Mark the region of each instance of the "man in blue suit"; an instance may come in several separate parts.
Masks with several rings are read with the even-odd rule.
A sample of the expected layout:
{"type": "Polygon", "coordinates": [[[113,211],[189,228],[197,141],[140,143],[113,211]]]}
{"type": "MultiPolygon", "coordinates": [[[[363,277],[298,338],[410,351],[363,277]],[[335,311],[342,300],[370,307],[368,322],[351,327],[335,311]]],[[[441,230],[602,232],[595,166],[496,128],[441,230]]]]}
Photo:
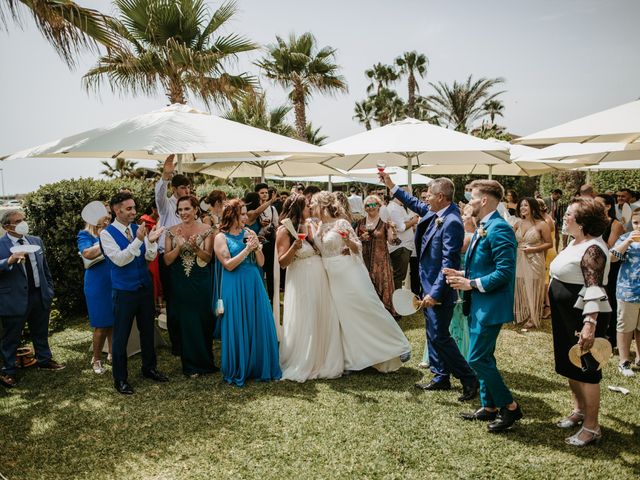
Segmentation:
{"type": "Polygon", "coordinates": [[[395,186],[387,173],[381,173],[380,178],[391,191],[392,195],[399,200],[407,207],[422,217],[416,227],[415,243],[419,266],[419,275],[424,297],[422,303],[424,311],[428,344],[430,367],[434,376],[429,383],[417,383],[416,387],[426,390],[451,390],[450,374],[459,379],[463,386],[463,394],[459,397],[460,401],[470,400],[477,395],[478,383],[475,375],[460,352],[449,331],[457,294],[446,282],[442,269],[447,268],[458,269],[460,265],[460,255],[464,238],[464,230],[458,207],[452,203],[454,191],[453,182],[445,177],[433,180],[427,192],[426,204],[395,186]]]}
{"type": "Polygon", "coordinates": [[[4,363],[0,372],[0,383],[6,387],[11,388],[17,386],[17,376],[16,355],[25,323],[28,323],[35,352],[38,368],[53,371],[62,369],[66,366],[53,360],[48,341],[49,314],[54,294],[52,278],[44,254],[42,240],[38,237],[28,235],[28,225],[22,212],[18,210],[6,210],[0,218],[0,222],[7,233],[0,240],[0,321],[2,328],[0,339],[0,354],[4,363]],[[35,253],[13,253],[9,250],[13,247],[21,247],[29,245],[40,247],[35,253]]]}
{"type": "Polygon", "coordinates": [[[473,215],[479,222],[479,227],[471,241],[466,257],[466,268],[464,272],[446,268],[447,281],[454,288],[465,291],[465,313],[470,314],[470,348],[468,360],[471,367],[476,373],[480,382],[481,408],[474,412],[461,414],[463,419],[489,421],[488,428],[490,432],[504,432],[524,415],[503,380],[497,368],[494,355],[497,337],[503,324],[513,322],[513,315],[517,243],[513,230],[496,210],[504,194],[503,187],[495,180],[478,180],[471,183],[472,197],[469,203],[473,208],[473,215]]]}

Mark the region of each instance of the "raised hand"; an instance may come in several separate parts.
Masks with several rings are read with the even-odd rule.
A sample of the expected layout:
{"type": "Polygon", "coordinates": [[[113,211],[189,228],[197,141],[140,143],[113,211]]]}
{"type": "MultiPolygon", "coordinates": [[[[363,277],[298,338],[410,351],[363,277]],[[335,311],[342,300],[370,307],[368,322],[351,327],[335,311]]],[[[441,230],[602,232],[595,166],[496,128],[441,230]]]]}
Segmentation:
{"type": "Polygon", "coordinates": [[[170,154],[166,159],[163,166],[163,178],[167,180],[171,178],[173,176],[175,169],[175,164],[174,162],[175,156],[174,154],[170,154]]]}
{"type": "Polygon", "coordinates": [[[147,229],[144,223],[143,224],[139,226],[136,233],[136,237],[141,241],[143,241],[147,233],[147,229]]]}
{"type": "Polygon", "coordinates": [[[391,179],[388,173],[383,172],[379,172],[378,175],[380,180],[386,187],[390,189],[394,187],[395,185],[391,179]]]}
{"type": "Polygon", "coordinates": [[[161,226],[159,228],[156,224],[148,234],[148,238],[149,242],[153,243],[157,241],[165,230],[165,227],[161,226]]]}

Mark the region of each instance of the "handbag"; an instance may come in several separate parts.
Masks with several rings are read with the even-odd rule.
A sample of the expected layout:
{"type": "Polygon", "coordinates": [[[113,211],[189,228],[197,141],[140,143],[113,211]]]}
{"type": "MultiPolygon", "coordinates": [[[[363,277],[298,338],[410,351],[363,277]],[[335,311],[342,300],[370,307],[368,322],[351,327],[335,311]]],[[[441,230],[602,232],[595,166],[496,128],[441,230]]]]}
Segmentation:
{"type": "Polygon", "coordinates": [[[98,263],[102,262],[105,258],[103,254],[100,254],[99,256],[92,259],[88,259],[83,256],[79,253],[82,259],[83,263],[84,269],[87,270],[92,267],[98,263]]]}
{"type": "Polygon", "coordinates": [[[224,312],[224,303],[221,297],[221,283],[222,283],[224,267],[220,264],[216,264],[220,266],[220,271],[219,280],[216,286],[216,293],[217,299],[214,312],[217,317],[223,316],[224,312]]]}

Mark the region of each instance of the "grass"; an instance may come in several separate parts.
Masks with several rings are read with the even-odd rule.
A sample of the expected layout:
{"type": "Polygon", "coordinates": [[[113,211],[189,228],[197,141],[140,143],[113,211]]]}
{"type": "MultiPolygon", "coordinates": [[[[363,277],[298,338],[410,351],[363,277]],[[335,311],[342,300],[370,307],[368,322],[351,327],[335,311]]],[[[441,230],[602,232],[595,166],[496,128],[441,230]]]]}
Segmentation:
{"type": "Polygon", "coordinates": [[[50,338],[55,357],[67,363],[67,369],[56,373],[28,370],[15,390],[0,389],[0,473],[9,479],[89,479],[338,478],[404,479],[409,478],[568,478],[637,479],[640,475],[640,377],[625,379],[616,372],[614,360],[607,365],[603,384],[602,412],[603,444],[581,450],[564,445],[565,432],[556,428],[553,423],[571,409],[566,381],[554,373],[549,329],[523,334],[510,326],[502,330],[498,347],[498,364],[517,400],[522,404],[526,416],[514,430],[502,435],[487,434],[485,424],[459,421],[457,412],[476,406],[457,403],[458,391],[425,393],[412,386],[426,374],[416,366],[420,360],[424,338],[421,318],[416,315],[401,322],[415,350],[412,360],[396,374],[383,375],[369,370],[331,381],[313,381],[301,385],[288,382],[252,383],[241,389],[223,384],[220,374],[193,379],[183,377],[179,362],[164,347],[159,350],[159,368],[172,377],[168,384],[157,384],[140,378],[138,355],[130,363],[130,379],[137,393],[131,398],[115,394],[110,375],[96,376],[89,367],[90,332],[84,323],[77,323],[50,338]],[[628,396],[606,390],[611,383],[632,390],[628,396]]]}

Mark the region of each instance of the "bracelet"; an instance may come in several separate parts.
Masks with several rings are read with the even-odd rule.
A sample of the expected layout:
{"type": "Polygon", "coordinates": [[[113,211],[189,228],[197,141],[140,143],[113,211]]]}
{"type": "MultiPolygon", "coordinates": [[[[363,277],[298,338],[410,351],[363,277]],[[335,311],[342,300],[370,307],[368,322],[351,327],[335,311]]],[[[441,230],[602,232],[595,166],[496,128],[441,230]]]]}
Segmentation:
{"type": "Polygon", "coordinates": [[[593,320],[589,318],[585,318],[583,321],[583,324],[589,323],[595,326],[597,326],[597,321],[593,320]]]}

